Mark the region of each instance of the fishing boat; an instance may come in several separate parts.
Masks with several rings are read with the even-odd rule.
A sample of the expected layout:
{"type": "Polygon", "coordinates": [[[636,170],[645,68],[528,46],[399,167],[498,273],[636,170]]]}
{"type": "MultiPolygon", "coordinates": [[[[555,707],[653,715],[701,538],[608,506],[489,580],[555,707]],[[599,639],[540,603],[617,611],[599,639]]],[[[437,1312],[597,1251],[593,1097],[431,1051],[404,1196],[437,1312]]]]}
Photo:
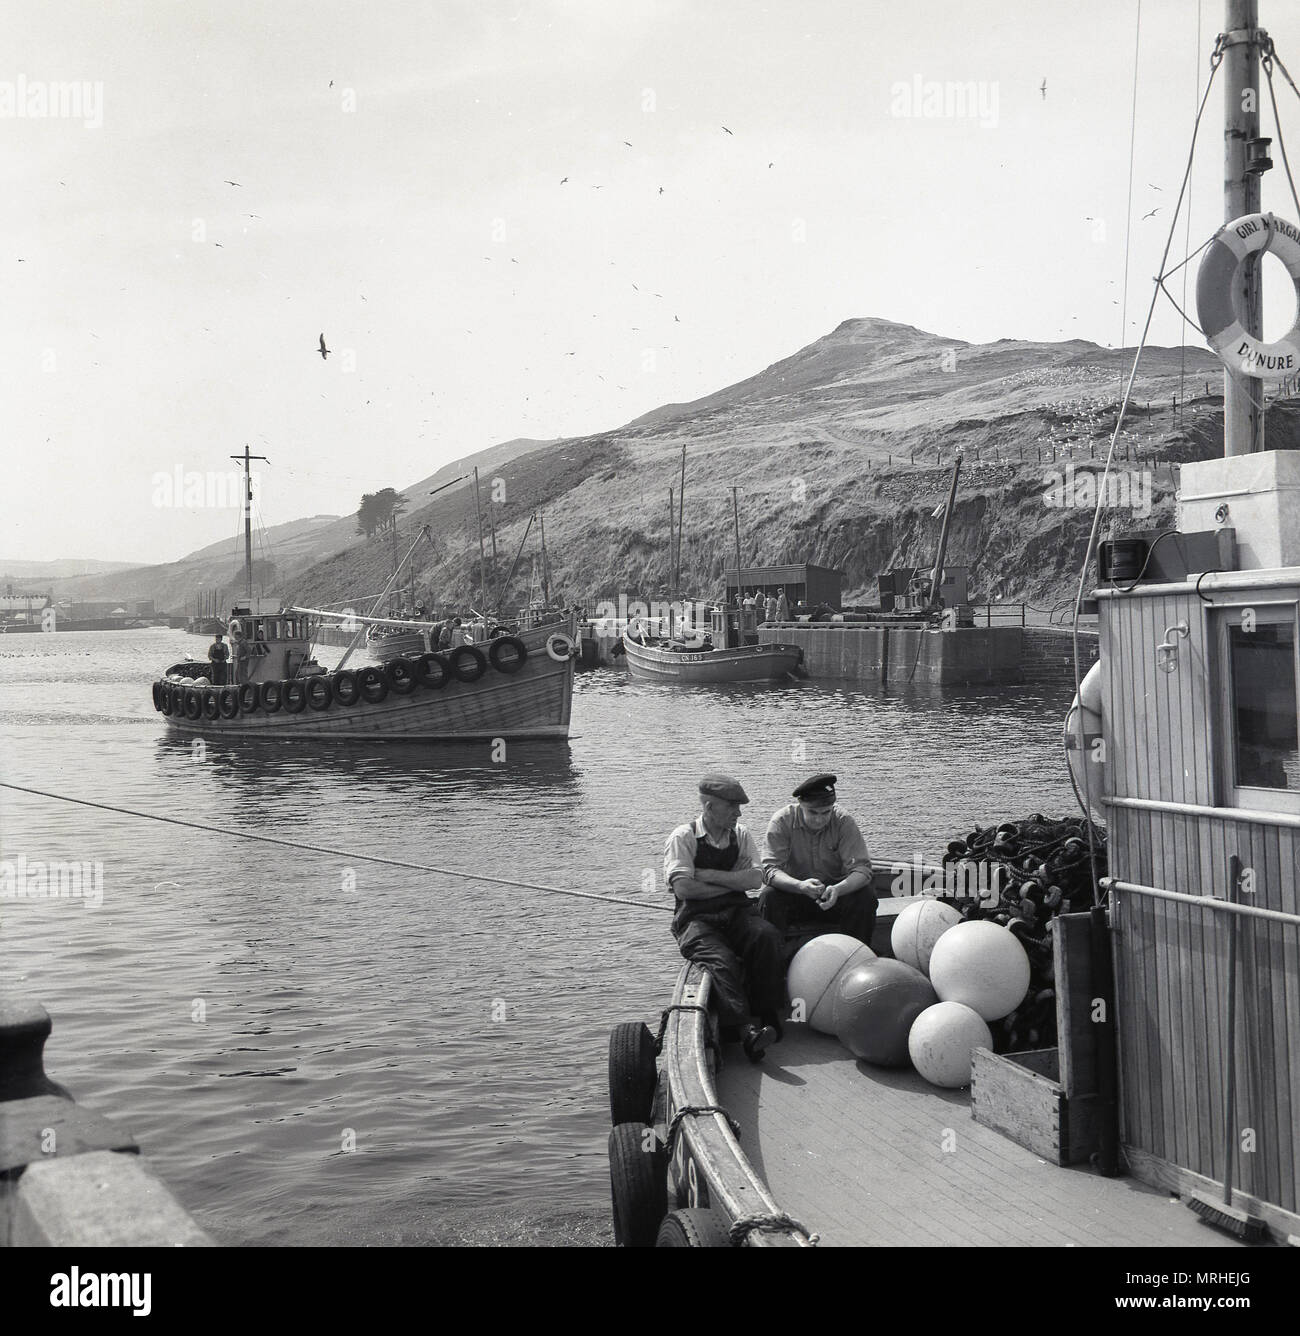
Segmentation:
{"type": "MultiPolygon", "coordinates": [[[[1066,756],[1084,814],[1106,821],[1107,875],[1089,857],[1089,908],[1050,916],[1056,1046],[966,1044],[968,1087],[930,1084],[917,1071],[858,1060],[834,1037],[795,1021],[756,1064],[720,1044],[706,971],[685,965],[655,1034],[637,1022],[617,1026],[610,1044],[610,1160],[616,1240],[623,1245],[698,1246],[924,1245],[1229,1247],[1300,1239],[1300,870],[1300,454],[1263,448],[1264,385],[1294,389],[1300,365],[1300,321],[1277,343],[1262,343],[1259,256],[1276,254],[1300,290],[1300,227],[1261,210],[1260,176],[1270,165],[1253,92],[1281,61],[1258,21],[1256,0],[1229,0],[1206,84],[1226,82],[1225,224],[1206,244],[1196,284],[1200,324],[1225,366],[1225,457],[1182,465],[1177,528],[1099,542],[1099,500],[1075,609],[1099,615],[1101,658],[1080,683],[1069,716],[1066,756]]],[[[882,910],[873,950],[889,955],[896,936],[884,932],[898,882],[876,872],[882,910]]],[[[1111,444],[1112,457],[1137,372],[1136,360],[1111,444]]],[[[929,897],[942,901],[951,861],[929,897]]]]}
{"type": "MultiPolygon", "coordinates": [[[[172,732],[226,739],[324,738],[452,742],[484,739],[523,740],[568,738],[576,647],[574,617],[512,632],[481,618],[469,628],[469,639],[440,652],[430,646],[429,635],[440,623],[409,622],[299,607],[264,606],[252,596],[251,487],[246,498],[246,599],[223,626],[234,648],[229,682],[212,682],[213,665],[187,660],[170,665],[152,685],[153,704],[172,732]],[[331,617],[356,634],[337,667],[327,671],[312,656],[313,627],[331,617]],[[375,627],[381,628],[382,662],[348,668],[350,654],[375,627]]],[[[400,575],[401,564],[375,602],[380,604],[400,575]]],[[[412,544],[406,558],[428,534],[426,527],[412,544]]]]}
{"type": "Polygon", "coordinates": [[[722,607],[711,610],[711,630],[707,633],[670,634],[655,638],[635,618],[622,639],[629,676],[640,679],[695,685],[782,681],[805,675],[801,671],[803,652],[799,646],[779,642],[758,644],[756,612],[751,608],[722,607]]]}

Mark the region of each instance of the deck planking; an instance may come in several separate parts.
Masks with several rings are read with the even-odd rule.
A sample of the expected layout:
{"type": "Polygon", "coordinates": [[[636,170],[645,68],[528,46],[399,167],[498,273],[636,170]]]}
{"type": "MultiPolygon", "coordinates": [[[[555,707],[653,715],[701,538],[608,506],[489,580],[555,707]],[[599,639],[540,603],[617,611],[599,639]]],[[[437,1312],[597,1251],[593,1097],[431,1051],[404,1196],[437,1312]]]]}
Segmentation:
{"type": "Polygon", "coordinates": [[[883,1070],[854,1060],[835,1039],[789,1023],[784,1041],[770,1049],[761,1064],[749,1064],[732,1048],[718,1077],[719,1099],[742,1124],[741,1148],[783,1209],[817,1232],[827,1246],[1009,1246],[1214,1247],[1242,1245],[1204,1224],[1186,1205],[1131,1178],[1103,1179],[1086,1167],[1059,1168],[971,1118],[969,1091],[941,1091],[910,1070],[883,1070]]]}

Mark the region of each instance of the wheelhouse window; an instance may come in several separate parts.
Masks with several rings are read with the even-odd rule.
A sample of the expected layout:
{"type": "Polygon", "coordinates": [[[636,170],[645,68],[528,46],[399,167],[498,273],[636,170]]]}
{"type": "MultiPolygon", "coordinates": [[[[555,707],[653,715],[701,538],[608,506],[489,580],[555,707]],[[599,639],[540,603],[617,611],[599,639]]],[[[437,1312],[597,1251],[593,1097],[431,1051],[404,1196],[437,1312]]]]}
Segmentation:
{"type": "Polygon", "coordinates": [[[1226,658],[1226,778],[1233,805],[1300,812],[1300,723],[1297,686],[1297,606],[1277,605],[1225,611],[1222,644],[1226,658]]]}

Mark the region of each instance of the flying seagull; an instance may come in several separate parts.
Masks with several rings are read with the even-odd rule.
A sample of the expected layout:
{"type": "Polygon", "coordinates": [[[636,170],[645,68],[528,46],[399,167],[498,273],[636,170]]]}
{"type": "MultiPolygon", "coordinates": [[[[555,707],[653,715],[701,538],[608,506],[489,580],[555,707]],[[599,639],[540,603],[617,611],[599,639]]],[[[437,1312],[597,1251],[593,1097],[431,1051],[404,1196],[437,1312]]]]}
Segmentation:
{"type": "Polygon", "coordinates": [[[721,128],[728,134],[734,137],[734,133],[727,127],[724,124],[721,128]]]}
{"type": "Polygon", "coordinates": [[[559,184],[564,184],[568,182],[569,178],[567,176],[561,180],[559,184]]]}
{"type": "Polygon", "coordinates": [[[242,188],[241,183],[235,182],[231,180],[226,180],[225,183],[229,185],[242,188]]]}
{"type": "Polygon", "coordinates": [[[331,350],[327,348],[324,336],[322,331],[319,340],[319,352],[323,361],[327,358],[331,350]]]}
{"type": "Polygon", "coordinates": [[[1160,211],[1158,208],[1152,210],[1148,213],[1142,216],[1144,220],[1153,216],[1160,211]]]}
{"type": "Polygon", "coordinates": [[[1043,100],[1045,100],[1047,83],[1045,76],[1040,86],[1040,90],[1043,100]]]}

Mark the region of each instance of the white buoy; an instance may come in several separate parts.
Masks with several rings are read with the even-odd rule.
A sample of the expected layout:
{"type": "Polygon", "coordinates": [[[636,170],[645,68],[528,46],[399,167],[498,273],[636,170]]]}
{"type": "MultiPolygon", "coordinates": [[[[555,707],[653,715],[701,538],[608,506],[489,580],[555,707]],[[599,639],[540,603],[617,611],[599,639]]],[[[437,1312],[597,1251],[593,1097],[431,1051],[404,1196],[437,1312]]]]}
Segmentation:
{"type": "Polygon", "coordinates": [[[919,899],[908,905],[898,914],[891,932],[891,946],[895,957],[928,975],[930,958],[935,945],[942,934],[961,922],[961,915],[954,907],[929,899],[919,899]]]}
{"type": "Polygon", "coordinates": [[[847,966],[875,958],[875,952],[855,938],[846,934],[831,933],[818,936],[805,944],[792,959],[787,976],[787,989],[795,1016],[799,1016],[814,1029],[824,1034],[834,1034],[831,1019],[834,995],[834,985],[847,966]]]}
{"type": "Polygon", "coordinates": [[[930,980],[940,1000],[963,1003],[972,1008],[987,1022],[1007,1016],[1022,1001],[1030,983],[1030,963],[1022,945],[1007,928],[987,920],[977,920],[958,924],[945,932],[935,945],[930,958],[930,980]]]}
{"type": "Polygon", "coordinates": [[[916,1018],[909,1033],[908,1048],[911,1061],[920,1075],[936,1086],[956,1089],[970,1084],[972,1069],[972,1049],[979,1047],[992,1048],[992,1036],[988,1024],[970,1007],[960,1002],[942,1001],[929,1007],[916,1018]]]}

